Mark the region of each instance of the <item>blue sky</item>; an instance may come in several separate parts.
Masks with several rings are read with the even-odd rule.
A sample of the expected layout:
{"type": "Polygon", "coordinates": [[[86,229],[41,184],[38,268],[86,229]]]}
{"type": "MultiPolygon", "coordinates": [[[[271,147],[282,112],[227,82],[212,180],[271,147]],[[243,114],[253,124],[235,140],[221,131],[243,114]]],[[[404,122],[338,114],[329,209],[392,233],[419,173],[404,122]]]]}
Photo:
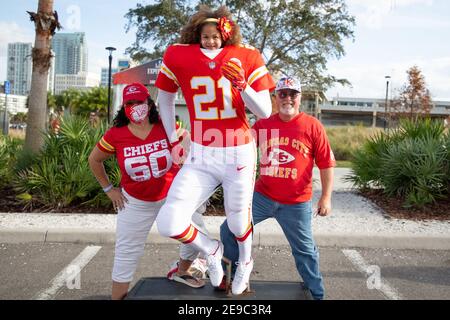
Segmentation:
{"type": "MultiPolygon", "coordinates": [[[[392,94],[406,82],[406,70],[416,64],[423,72],[434,99],[450,100],[450,1],[446,0],[347,0],[350,13],[356,16],[355,41],[345,41],[346,56],[338,60],[330,60],[328,65],[330,73],[338,77],[347,78],[352,84],[352,88],[338,86],[328,90],[327,95],[330,99],[336,96],[345,97],[364,97],[383,98],[385,90],[385,75],[391,75],[392,94]]],[[[135,7],[136,3],[150,3],[150,1],[126,0],[55,0],[55,8],[65,29],[61,32],[86,32],[89,49],[89,72],[100,74],[100,67],[107,67],[107,52],[104,48],[111,45],[119,49],[114,54],[114,66],[118,57],[124,57],[125,48],[136,39],[133,31],[125,32],[126,20],[124,16],[128,9],[135,7]]],[[[37,0],[16,0],[3,5],[0,15],[0,82],[6,79],[6,43],[17,41],[34,42],[34,26],[29,20],[26,10],[37,11],[37,0]]]]}

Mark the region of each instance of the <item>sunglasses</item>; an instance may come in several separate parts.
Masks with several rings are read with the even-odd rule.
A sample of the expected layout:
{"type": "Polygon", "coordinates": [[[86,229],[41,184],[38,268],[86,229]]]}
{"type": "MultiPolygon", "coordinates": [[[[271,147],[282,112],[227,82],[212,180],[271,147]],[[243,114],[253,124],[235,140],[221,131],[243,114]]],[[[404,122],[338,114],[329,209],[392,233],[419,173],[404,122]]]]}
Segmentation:
{"type": "Polygon", "coordinates": [[[293,99],[297,98],[300,94],[300,92],[294,91],[288,91],[290,92],[283,91],[279,91],[277,94],[279,98],[283,99],[289,96],[293,99]]]}

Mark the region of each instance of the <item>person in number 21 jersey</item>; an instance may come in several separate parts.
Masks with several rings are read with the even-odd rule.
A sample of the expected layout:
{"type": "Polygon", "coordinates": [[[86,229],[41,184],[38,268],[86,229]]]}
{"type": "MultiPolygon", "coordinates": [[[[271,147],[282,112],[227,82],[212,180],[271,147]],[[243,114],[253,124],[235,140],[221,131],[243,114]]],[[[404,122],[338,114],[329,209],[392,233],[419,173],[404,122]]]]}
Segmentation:
{"type": "Polygon", "coordinates": [[[169,46],[164,55],[162,65],[155,84],[159,88],[158,99],[162,121],[171,144],[177,144],[174,102],[177,91],[180,87],[189,110],[192,143],[188,157],[169,190],[168,197],[157,218],[157,226],[161,234],[192,246],[206,255],[211,284],[218,288],[223,278],[221,260],[223,253],[223,246],[221,242],[210,238],[197,230],[191,222],[192,213],[222,184],[224,192],[224,205],[229,227],[237,239],[239,247],[239,267],[232,288],[233,294],[241,294],[246,288],[253,265],[251,254],[252,230],[251,206],[256,164],[256,148],[250,130],[245,111],[245,106],[260,119],[269,117],[272,109],[270,97],[270,92],[275,85],[258,50],[242,44],[239,26],[233,22],[230,12],[224,5],[215,11],[206,6],[201,6],[198,12],[193,15],[182,30],[179,43],[169,46]]]}

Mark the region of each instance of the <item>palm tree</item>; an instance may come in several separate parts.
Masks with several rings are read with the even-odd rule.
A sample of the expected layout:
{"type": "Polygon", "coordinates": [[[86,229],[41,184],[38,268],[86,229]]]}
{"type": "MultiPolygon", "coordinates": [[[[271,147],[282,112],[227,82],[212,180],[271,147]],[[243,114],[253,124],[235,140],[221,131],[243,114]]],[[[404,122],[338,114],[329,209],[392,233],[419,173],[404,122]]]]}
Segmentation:
{"type": "Polygon", "coordinates": [[[108,90],[106,87],[96,87],[98,88],[93,88],[88,91],[83,92],[79,102],[78,109],[76,110],[76,114],[85,116],[90,114],[92,112],[98,112],[102,115],[106,115],[107,108],[107,104],[108,90]]]}
{"type": "Polygon", "coordinates": [[[44,139],[42,132],[46,129],[47,101],[47,87],[48,71],[50,66],[52,54],[51,53],[51,39],[54,34],[56,29],[60,29],[57,12],[53,10],[53,0],[39,0],[37,13],[27,11],[30,16],[30,20],[34,22],[35,26],[35,44],[32,53],[33,66],[31,88],[29,98],[29,105],[25,144],[25,149],[34,153],[38,152],[43,145],[44,139]]]}
{"type": "Polygon", "coordinates": [[[63,104],[61,105],[64,110],[68,110],[70,114],[74,114],[79,103],[81,96],[81,91],[73,88],[69,88],[61,93],[61,101],[59,101],[63,104]]]}

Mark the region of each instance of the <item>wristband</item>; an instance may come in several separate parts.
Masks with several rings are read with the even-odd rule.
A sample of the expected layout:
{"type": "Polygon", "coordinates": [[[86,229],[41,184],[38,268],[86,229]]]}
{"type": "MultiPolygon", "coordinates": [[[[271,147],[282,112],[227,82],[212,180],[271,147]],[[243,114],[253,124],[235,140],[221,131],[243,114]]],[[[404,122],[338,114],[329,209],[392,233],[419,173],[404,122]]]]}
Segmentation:
{"type": "Polygon", "coordinates": [[[103,188],[103,192],[106,193],[112,190],[113,189],[113,185],[111,184],[110,183],[107,187],[103,188]]]}

